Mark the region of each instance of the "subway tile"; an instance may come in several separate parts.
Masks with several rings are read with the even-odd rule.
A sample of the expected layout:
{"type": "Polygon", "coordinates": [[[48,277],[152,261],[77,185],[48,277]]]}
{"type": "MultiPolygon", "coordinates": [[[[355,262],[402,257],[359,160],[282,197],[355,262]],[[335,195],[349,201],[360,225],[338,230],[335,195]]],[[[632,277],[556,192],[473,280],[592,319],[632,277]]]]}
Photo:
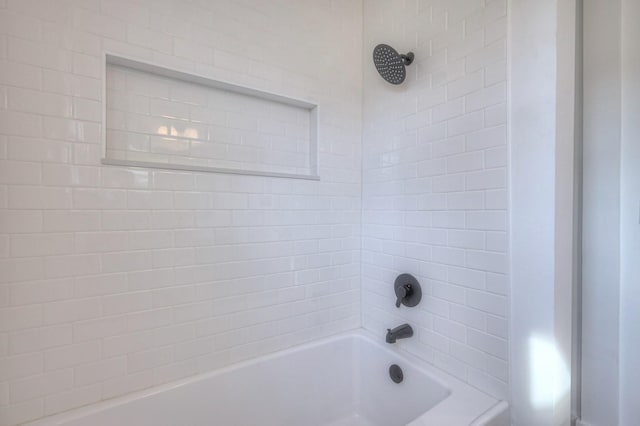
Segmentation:
{"type": "Polygon", "coordinates": [[[482,389],[490,395],[498,399],[503,399],[508,396],[508,384],[500,380],[491,375],[474,369],[470,369],[469,374],[469,383],[473,386],[482,389]]]}
{"type": "Polygon", "coordinates": [[[467,341],[470,346],[485,352],[498,358],[505,360],[507,360],[508,348],[507,341],[473,329],[468,329],[467,341]]]}
{"type": "Polygon", "coordinates": [[[74,142],[78,141],[78,122],[72,119],[64,117],[48,116],[44,116],[42,119],[42,135],[47,138],[64,141],[74,142]]]}
{"type": "Polygon", "coordinates": [[[151,387],[154,383],[154,375],[152,370],[136,373],[105,380],[103,383],[103,390],[102,394],[103,398],[112,398],[116,396],[125,394],[151,387]]]}
{"type": "MultiPolygon", "coordinates": [[[[497,84],[502,83],[507,81],[507,76],[508,68],[505,61],[503,62],[497,62],[493,64],[488,65],[484,70],[485,76],[485,86],[492,86],[497,84]]],[[[485,110],[485,122],[487,126],[492,125],[487,118],[487,113],[485,110]]]]}
{"type": "Polygon", "coordinates": [[[107,316],[116,315],[132,312],[138,312],[148,310],[152,308],[152,295],[148,292],[137,292],[135,293],[127,293],[104,296],[102,298],[102,313],[107,316]]]}
{"type": "Polygon", "coordinates": [[[117,377],[122,376],[126,374],[126,357],[117,357],[108,359],[75,367],[74,372],[75,386],[84,386],[108,380],[117,377]]]}
{"type": "Polygon", "coordinates": [[[466,59],[466,72],[473,72],[490,64],[501,61],[506,59],[506,39],[500,39],[485,47],[468,55],[466,59]]]}
{"type": "MultiPolygon", "coordinates": [[[[49,162],[66,163],[70,161],[71,157],[71,146],[68,142],[58,141],[44,141],[40,139],[32,138],[26,138],[18,136],[11,136],[7,138],[7,159],[19,161],[36,161],[49,162]]],[[[54,183],[48,181],[46,171],[46,164],[42,168],[43,181],[52,186],[54,183]]]]}
{"type": "Polygon", "coordinates": [[[508,236],[506,232],[487,232],[486,249],[492,251],[503,252],[503,253],[507,252],[508,248],[508,236]]]}
{"type": "Polygon", "coordinates": [[[448,209],[453,210],[478,210],[483,208],[484,204],[484,193],[473,191],[475,192],[453,193],[447,194],[447,205],[448,209]]]}
{"type": "Polygon", "coordinates": [[[128,288],[128,283],[126,274],[122,273],[117,273],[107,274],[103,273],[103,274],[95,276],[78,277],[74,279],[74,293],[75,297],[91,297],[102,296],[126,292],[128,288]]]}
{"type": "Polygon", "coordinates": [[[196,257],[195,250],[190,247],[186,248],[173,248],[157,250],[154,250],[152,254],[153,263],[153,267],[158,268],[178,266],[186,266],[196,264],[196,257]]]}
{"type": "Polygon", "coordinates": [[[42,231],[42,212],[33,210],[0,210],[0,223],[2,223],[8,233],[30,233],[42,231]]]}
{"type": "Polygon", "coordinates": [[[75,188],[73,191],[73,208],[80,210],[96,210],[125,209],[127,204],[126,191],[122,190],[109,189],[75,188]]]}
{"type": "Polygon", "coordinates": [[[483,157],[482,153],[476,152],[472,152],[459,155],[451,156],[447,158],[447,173],[453,173],[464,172],[478,170],[483,168],[483,157]]]}
{"type": "Polygon", "coordinates": [[[120,335],[127,332],[127,320],[126,316],[118,316],[114,317],[105,317],[73,323],[73,341],[79,343],[103,338],[120,335]]]}
{"type": "Polygon", "coordinates": [[[506,123],[507,117],[506,103],[504,103],[485,109],[485,125],[487,128],[502,125],[506,123]]]}
{"type": "Polygon", "coordinates": [[[447,241],[449,246],[454,247],[474,249],[481,249],[485,248],[485,233],[480,231],[453,230],[449,230],[447,234],[447,241]]]}
{"type": "Polygon", "coordinates": [[[469,151],[480,150],[505,145],[506,143],[506,128],[503,126],[499,126],[472,133],[466,135],[466,150],[469,151]]]}
{"type": "Polygon", "coordinates": [[[49,48],[45,44],[24,39],[10,36],[7,41],[7,57],[12,61],[68,72],[71,71],[72,57],[71,52],[58,48],[49,48]]]}
{"type": "Polygon", "coordinates": [[[82,387],[76,387],[67,391],[57,392],[48,396],[44,400],[44,415],[50,415],[91,404],[100,401],[102,394],[101,384],[82,387]]]}
{"type": "Polygon", "coordinates": [[[23,329],[27,329],[40,326],[42,325],[42,308],[38,305],[29,305],[27,306],[0,308],[0,332],[9,332],[23,329]]]}
{"type": "Polygon", "coordinates": [[[4,362],[0,366],[0,381],[8,381],[7,382],[23,378],[35,376],[41,374],[44,370],[43,365],[43,355],[39,351],[27,354],[2,358],[4,362]]]}
{"type": "Polygon", "coordinates": [[[18,136],[38,138],[42,137],[44,134],[43,117],[35,114],[21,112],[0,108],[0,126],[5,134],[18,136]]]}
{"type": "Polygon", "coordinates": [[[69,255],[73,253],[74,243],[72,234],[17,234],[10,237],[11,256],[18,257],[57,255],[69,255]]]}
{"type": "Polygon", "coordinates": [[[135,332],[144,330],[157,328],[169,325],[172,317],[171,313],[171,309],[154,309],[156,310],[143,311],[131,313],[127,317],[127,328],[129,332],[135,332]]]}
{"type": "Polygon", "coordinates": [[[467,112],[474,111],[501,103],[506,101],[507,92],[506,87],[506,83],[500,83],[469,94],[465,96],[465,109],[467,112]]]}
{"type": "Polygon", "coordinates": [[[61,117],[72,117],[72,101],[71,97],[39,91],[19,88],[15,87],[10,87],[7,92],[8,106],[9,110],[61,117]]]}
{"type": "Polygon", "coordinates": [[[432,156],[435,158],[445,157],[449,156],[463,153],[465,144],[464,136],[458,136],[460,137],[451,138],[440,141],[433,142],[432,147],[432,156]]]}
{"type": "Polygon", "coordinates": [[[433,178],[432,183],[432,188],[433,192],[438,193],[451,193],[455,192],[464,191],[465,187],[465,176],[462,174],[446,174],[448,175],[438,176],[433,178]]]}
{"type": "Polygon", "coordinates": [[[487,329],[487,314],[485,313],[466,306],[455,304],[450,305],[450,319],[463,324],[471,328],[483,331],[487,329]]]}
{"type": "Polygon", "coordinates": [[[466,378],[468,366],[454,358],[444,353],[438,351],[434,351],[434,365],[443,370],[455,376],[460,377],[466,378]]]}
{"type": "Polygon", "coordinates": [[[464,100],[460,98],[437,106],[433,108],[432,119],[434,123],[443,121],[457,117],[464,114],[465,106],[464,100]]]}
{"type": "Polygon", "coordinates": [[[457,342],[453,341],[450,344],[449,353],[455,358],[465,363],[466,364],[478,369],[483,370],[486,368],[487,360],[486,354],[478,350],[457,342]]]}
{"type": "Polygon", "coordinates": [[[74,378],[72,369],[65,369],[51,372],[11,383],[11,402],[15,404],[28,400],[45,396],[66,390],[72,387],[74,378]]]}
{"type": "MultiPolygon", "coordinates": [[[[420,55],[408,78],[422,85],[415,91],[389,91],[389,86],[364,83],[370,102],[360,103],[361,72],[340,68],[338,58],[360,55],[359,43],[343,43],[328,55],[320,75],[316,63],[287,65],[281,52],[265,46],[325,44],[314,32],[292,41],[286,25],[274,25],[291,19],[256,14],[256,28],[228,23],[231,11],[222,11],[216,22],[207,9],[189,9],[177,23],[145,6],[117,0],[52,7],[41,2],[11,2],[12,19],[0,40],[0,128],[7,134],[0,142],[0,226],[9,236],[0,242],[0,306],[12,331],[0,333],[0,356],[27,357],[15,370],[22,382],[14,404],[9,386],[0,385],[0,405],[12,425],[184,377],[327,333],[359,326],[359,294],[362,287],[363,326],[369,328],[387,314],[374,306],[387,298],[370,296],[384,286],[372,277],[412,270],[424,284],[423,305],[415,314],[419,341],[410,351],[490,393],[506,387],[506,320],[483,311],[497,308],[489,301],[507,297],[509,281],[499,256],[506,256],[507,189],[490,170],[506,170],[506,103],[501,91],[506,80],[506,1],[437,2],[431,25],[418,28],[421,18],[393,21],[424,50],[432,41],[436,49],[420,55]],[[213,174],[161,171],[101,166],[102,50],[275,92],[288,75],[288,96],[310,99],[322,105],[321,183],[213,174]],[[267,21],[273,31],[261,32],[264,46],[233,49],[234,54],[219,49],[220,43],[237,44],[267,21]],[[211,337],[231,331],[221,342],[232,347],[230,352],[214,348],[211,337]],[[478,309],[462,304],[461,294],[471,291],[478,309]],[[362,244],[364,265],[361,286],[358,251],[362,244]],[[248,326],[239,339],[232,339],[234,330],[248,326]],[[360,191],[361,158],[366,186],[360,191]],[[263,321],[278,321],[279,328],[265,327],[263,321]],[[360,232],[360,207],[367,222],[360,232]],[[73,369],[73,383],[61,373],[73,369]],[[486,365],[479,364],[478,351],[486,356],[486,365]],[[61,22],[70,22],[74,28],[61,30],[61,22]],[[28,315],[17,315],[13,309],[28,309],[28,315]]],[[[309,133],[308,115],[298,114],[292,123],[287,109],[263,111],[257,103],[249,121],[238,115],[250,111],[229,98],[206,96],[183,87],[154,85],[146,79],[112,81],[133,93],[110,112],[123,125],[156,132],[161,123],[181,141],[172,144],[156,136],[152,145],[164,153],[182,146],[232,167],[257,159],[265,145],[276,144],[285,152],[263,157],[275,167],[304,166],[308,152],[301,148],[309,133]],[[229,144],[215,150],[197,135],[220,139],[229,144]],[[124,107],[139,115],[133,123],[118,115],[124,107]],[[144,97],[156,92],[163,100],[144,97]],[[156,118],[165,111],[173,117],[156,118]]],[[[357,31],[359,14],[342,5],[312,17],[357,31]]],[[[109,131],[120,148],[151,150],[151,138],[128,139],[109,131]]],[[[425,9],[415,2],[397,16],[425,9]]],[[[304,7],[291,13],[309,18],[304,7]]]]}
{"type": "Polygon", "coordinates": [[[498,23],[505,26],[506,30],[506,23],[503,18],[504,18],[507,12],[507,2],[504,0],[495,0],[497,1],[488,2],[484,8],[476,14],[466,19],[466,25],[471,29],[478,29],[485,28],[493,24],[498,23]]]}
{"type": "Polygon", "coordinates": [[[15,283],[43,279],[45,275],[45,270],[44,263],[42,258],[37,257],[35,258],[18,258],[0,259],[0,283],[15,283]]]}
{"type": "Polygon", "coordinates": [[[494,315],[502,316],[506,316],[507,312],[507,302],[506,297],[487,293],[485,292],[473,290],[467,290],[466,295],[466,304],[471,307],[494,315]]]}
{"type": "Polygon", "coordinates": [[[508,207],[508,194],[507,190],[495,190],[485,191],[485,208],[489,210],[506,210],[508,207]]]}
{"type": "Polygon", "coordinates": [[[506,274],[492,273],[487,273],[487,290],[497,294],[508,295],[509,293],[509,278],[506,274]]]}
{"type": "Polygon", "coordinates": [[[25,423],[39,418],[44,415],[44,404],[42,398],[37,398],[18,403],[12,404],[7,407],[3,407],[3,421],[5,421],[11,425],[25,423]]]}
{"type": "Polygon", "coordinates": [[[19,283],[9,287],[9,300],[12,305],[25,305],[49,302],[71,298],[73,294],[73,283],[72,279],[65,278],[61,279],[51,279],[19,283]]]}
{"type": "MultiPolygon", "coordinates": [[[[433,297],[457,303],[463,303],[465,298],[465,292],[463,288],[445,283],[435,281],[431,283],[431,293],[433,297]]],[[[455,336],[451,336],[448,332],[440,330],[436,325],[439,322],[437,317],[432,320],[436,331],[440,332],[442,334],[452,338],[456,338],[455,336]]],[[[443,326],[440,328],[444,329],[455,328],[452,326],[443,326]]],[[[459,332],[454,333],[464,336],[464,332],[459,332]]],[[[459,336],[461,341],[465,338],[459,336]]]]}
{"type": "MultiPolygon", "coordinates": [[[[42,180],[42,170],[41,165],[37,163],[0,160],[0,184],[19,185],[27,185],[31,184],[36,185],[41,184],[42,180]]],[[[0,115],[2,112],[0,109],[0,115]]]]}
{"type": "Polygon", "coordinates": [[[104,338],[102,341],[102,353],[104,358],[108,358],[120,355],[124,355],[131,353],[143,351],[152,348],[154,345],[154,331],[141,331],[143,332],[120,334],[104,338]]]}
{"type": "MultiPolygon", "coordinates": [[[[426,3],[430,16],[444,25],[417,29],[418,18],[397,24],[405,31],[418,33],[418,46],[430,46],[431,57],[418,61],[418,80],[432,87],[403,95],[405,116],[419,110],[430,110],[432,121],[424,120],[418,132],[417,145],[422,151],[413,150],[410,156],[403,156],[389,139],[404,129],[404,121],[399,114],[380,115],[384,101],[364,103],[363,151],[374,150],[376,155],[363,155],[363,177],[374,184],[363,186],[363,222],[372,224],[363,227],[362,314],[364,328],[376,328],[381,296],[371,299],[370,294],[379,294],[381,285],[374,279],[383,272],[393,276],[410,269],[411,262],[417,261],[415,251],[425,252],[419,270],[429,280],[423,303],[430,317],[418,320],[425,345],[410,351],[460,378],[496,395],[504,389],[506,362],[490,354],[506,357],[506,340],[493,340],[494,336],[505,337],[504,325],[494,320],[505,314],[509,280],[506,274],[508,198],[507,184],[506,79],[506,2],[499,0],[492,2],[473,1],[454,5],[446,2],[426,3]],[[428,179],[428,184],[418,185],[410,176],[412,165],[417,164],[417,175],[428,179]],[[429,214],[426,221],[413,220],[422,212],[413,212],[417,208],[429,214]],[[443,232],[445,238],[430,238],[434,231],[443,232]],[[415,199],[398,196],[400,188],[415,199]],[[438,343],[437,336],[446,336],[447,340],[438,343]],[[398,223],[396,218],[404,216],[405,223],[398,223]],[[426,228],[417,230],[405,226],[426,228]]],[[[369,84],[365,74],[365,89],[381,97],[385,94],[369,84]]],[[[400,313],[402,319],[415,322],[411,315],[400,313]]],[[[368,33],[373,35],[378,29],[374,26],[368,33]]]]}
{"type": "Polygon", "coordinates": [[[100,178],[101,170],[97,167],[88,167],[73,165],[59,164],[51,163],[42,165],[42,170],[43,180],[47,185],[73,187],[96,187],[100,185],[100,178]]]}
{"type": "Polygon", "coordinates": [[[467,251],[466,256],[466,265],[471,268],[475,269],[484,270],[489,272],[504,273],[508,272],[508,257],[503,253],[486,252],[476,251],[467,251]]]}
{"type": "Polygon", "coordinates": [[[464,266],[465,260],[465,254],[464,250],[459,249],[455,248],[437,247],[433,247],[432,252],[432,259],[434,262],[449,265],[464,266]]]}
{"type": "Polygon", "coordinates": [[[151,228],[151,215],[146,211],[135,211],[127,210],[125,211],[103,211],[98,213],[100,219],[101,215],[102,229],[106,231],[117,231],[142,230],[151,228]]]}
{"type": "Polygon", "coordinates": [[[52,256],[45,258],[45,270],[48,277],[54,278],[61,277],[78,276],[96,274],[100,272],[101,266],[100,257],[96,255],[81,255],[52,256]]]}
{"type": "Polygon", "coordinates": [[[483,76],[483,72],[480,70],[453,81],[447,84],[447,95],[448,99],[454,99],[463,97],[465,95],[475,92],[484,86],[483,76]]]}
{"type": "Polygon", "coordinates": [[[173,49],[173,45],[172,38],[165,34],[159,32],[153,31],[134,25],[127,25],[127,41],[134,45],[138,45],[158,51],[167,53],[171,53],[173,49]]]}
{"type": "Polygon", "coordinates": [[[465,188],[469,191],[478,190],[495,189],[506,188],[507,184],[507,173],[506,168],[499,168],[479,172],[467,173],[465,176],[465,188]]]}
{"type": "Polygon", "coordinates": [[[58,326],[35,328],[20,332],[20,333],[10,335],[9,340],[9,348],[11,354],[20,354],[39,351],[46,349],[70,344],[72,340],[72,330],[70,325],[58,325],[58,326]]]}
{"type": "Polygon", "coordinates": [[[170,230],[154,230],[152,231],[134,231],[128,232],[128,246],[129,250],[158,249],[169,248],[173,246],[174,242],[174,233],[170,230]]]}
{"type": "Polygon", "coordinates": [[[449,136],[455,136],[470,133],[474,131],[482,129],[484,118],[482,112],[471,112],[464,115],[452,119],[447,122],[447,127],[449,136]]]}
{"type": "Polygon", "coordinates": [[[42,87],[43,73],[42,69],[36,66],[14,62],[6,61],[2,61],[0,64],[0,83],[6,86],[10,86],[34,89],[38,90],[42,87]]]}
{"type": "Polygon", "coordinates": [[[487,318],[487,332],[495,336],[500,337],[504,339],[508,339],[508,323],[507,319],[490,315],[487,318]]]}
{"type": "Polygon", "coordinates": [[[68,368],[81,364],[98,361],[102,353],[101,341],[90,341],[47,350],[43,353],[45,371],[50,371],[68,368]]]}
{"type": "Polygon", "coordinates": [[[507,225],[507,216],[505,211],[471,211],[466,213],[466,228],[472,230],[499,231],[506,231],[507,225]]]}
{"type": "Polygon", "coordinates": [[[444,211],[442,212],[438,211],[433,213],[432,219],[434,228],[461,229],[465,228],[465,213],[456,211],[444,211]]]}
{"type": "Polygon", "coordinates": [[[9,208],[16,209],[38,209],[47,210],[52,209],[61,210],[70,209],[72,205],[72,193],[70,188],[44,187],[22,186],[9,187],[9,208]]]}
{"type": "Polygon", "coordinates": [[[60,301],[50,302],[43,306],[43,320],[45,324],[49,325],[69,323],[79,321],[95,318],[101,315],[99,299],[94,298],[88,299],[73,299],[60,301]]]}
{"type": "Polygon", "coordinates": [[[492,168],[503,167],[507,166],[508,158],[508,153],[506,147],[503,146],[485,151],[485,168],[492,168]]]}
{"type": "Polygon", "coordinates": [[[76,252],[88,253],[111,252],[126,250],[127,244],[127,234],[123,232],[83,232],[75,234],[74,245],[76,252]]]}

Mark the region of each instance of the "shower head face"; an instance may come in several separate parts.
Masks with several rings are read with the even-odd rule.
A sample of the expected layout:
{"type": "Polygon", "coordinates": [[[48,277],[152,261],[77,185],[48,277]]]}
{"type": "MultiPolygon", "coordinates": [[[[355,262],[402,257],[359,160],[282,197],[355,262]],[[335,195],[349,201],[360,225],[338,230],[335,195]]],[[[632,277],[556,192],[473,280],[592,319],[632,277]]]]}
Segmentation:
{"type": "Polygon", "coordinates": [[[413,54],[401,55],[393,48],[385,44],[380,44],[373,49],[373,61],[376,68],[381,77],[391,84],[398,85],[405,81],[406,76],[406,65],[410,65],[413,59],[413,54]]]}

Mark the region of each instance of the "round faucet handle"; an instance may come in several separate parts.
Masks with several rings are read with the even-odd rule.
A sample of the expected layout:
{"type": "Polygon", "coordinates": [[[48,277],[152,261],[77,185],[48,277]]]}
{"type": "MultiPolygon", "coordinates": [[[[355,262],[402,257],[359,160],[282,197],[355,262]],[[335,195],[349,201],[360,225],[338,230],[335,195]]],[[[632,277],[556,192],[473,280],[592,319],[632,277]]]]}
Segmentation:
{"type": "Polygon", "coordinates": [[[416,278],[409,274],[401,274],[396,279],[394,283],[394,289],[396,296],[396,308],[400,308],[401,304],[409,307],[414,307],[421,301],[422,293],[420,285],[416,278]]]}
{"type": "Polygon", "coordinates": [[[397,299],[395,304],[397,309],[401,306],[403,298],[404,300],[408,294],[410,287],[409,285],[405,285],[396,289],[396,293],[397,299]]]}

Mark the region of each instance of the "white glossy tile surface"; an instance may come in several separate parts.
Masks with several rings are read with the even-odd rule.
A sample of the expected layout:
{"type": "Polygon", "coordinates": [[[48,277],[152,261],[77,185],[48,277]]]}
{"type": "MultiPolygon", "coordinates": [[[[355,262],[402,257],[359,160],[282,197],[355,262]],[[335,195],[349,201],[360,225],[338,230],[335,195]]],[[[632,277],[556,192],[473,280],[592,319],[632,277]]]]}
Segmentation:
{"type": "Polygon", "coordinates": [[[179,166],[227,169],[249,172],[263,172],[308,175],[316,173],[315,157],[312,153],[316,144],[316,135],[311,133],[315,112],[305,107],[290,105],[277,101],[151,73],[143,70],[107,63],[106,80],[107,101],[106,128],[106,158],[110,160],[123,160],[152,163],[162,166],[179,166]]]}
{"type": "MultiPolygon", "coordinates": [[[[251,1],[101,1],[63,2],[0,0],[0,424],[11,425],[184,377],[359,325],[361,53],[361,1],[299,3],[251,1]],[[319,146],[322,182],[293,181],[285,179],[102,166],[102,78],[105,52],[316,103],[322,108],[319,146]]],[[[244,135],[246,144],[230,145],[221,161],[235,161],[259,155],[242,152],[261,134],[281,138],[284,155],[305,153],[296,143],[308,136],[304,116],[288,123],[289,111],[239,116],[239,104],[217,104],[225,120],[218,123],[212,106],[196,104],[204,94],[189,87],[164,87],[180,104],[137,96],[145,81],[134,83],[121,99],[124,111],[148,116],[119,124],[156,132],[154,118],[165,114],[188,119],[194,129],[222,137],[244,135]]],[[[124,146],[166,156],[198,138],[177,138],[171,146],[145,134],[142,139],[123,138],[124,146]]],[[[275,166],[299,166],[275,154],[267,159],[275,166]]]]}
{"type": "Polygon", "coordinates": [[[386,329],[408,321],[413,325],[418,339],[399,342],[401,347],[475,386],[500,398],[506,398],[508,391],[508,222],[507,201],[506,59],[507,2],[503,0],[485,1],[409,1],[403,3],[372,0],[365,2],[363,168],[363,326],[382,335],[386,329]],[[379,77],[370,61],[370,53],[376,43],[388,43],[401,52],[414,51],[416,60],[407,69],[407,79],[402,86],[392,87],[379,77]],[[397,275],[406,272],[415,275],[423,286],[424,298],[418,308],[396,307],[392,283],[397,275]]]}

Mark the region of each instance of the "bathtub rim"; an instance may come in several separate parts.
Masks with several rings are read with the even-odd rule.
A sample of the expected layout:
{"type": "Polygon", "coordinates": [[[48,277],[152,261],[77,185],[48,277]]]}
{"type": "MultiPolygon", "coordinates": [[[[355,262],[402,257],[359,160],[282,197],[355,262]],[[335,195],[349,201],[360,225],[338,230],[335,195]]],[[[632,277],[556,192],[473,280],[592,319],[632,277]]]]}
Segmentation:
{"type": "Polygon", "coordinates": [[[401,345],[389,345],[369,331],[362,328],[357,328],[291,347],[250,359],[231,364],[220,368],[142,390],[79,407],[44,417],[22,424],[22,426],[53,426],[80,419],[87,416],[125,404],[146,398],[249,366],[259,365],[284,355],[293,354],[337,341],[352,339],[365,341],[374,345],[380,350],[410,365],[447,390],[449,395],[405,426],[416,426],[431,425],[446,421],[448,426],[468,426],[498,405],[506,405],[505,401],[499,400],[471,386],[403,349],[401,345]],[[464,407],[464,412],[460,412],[460,407],[464,407]]]}

